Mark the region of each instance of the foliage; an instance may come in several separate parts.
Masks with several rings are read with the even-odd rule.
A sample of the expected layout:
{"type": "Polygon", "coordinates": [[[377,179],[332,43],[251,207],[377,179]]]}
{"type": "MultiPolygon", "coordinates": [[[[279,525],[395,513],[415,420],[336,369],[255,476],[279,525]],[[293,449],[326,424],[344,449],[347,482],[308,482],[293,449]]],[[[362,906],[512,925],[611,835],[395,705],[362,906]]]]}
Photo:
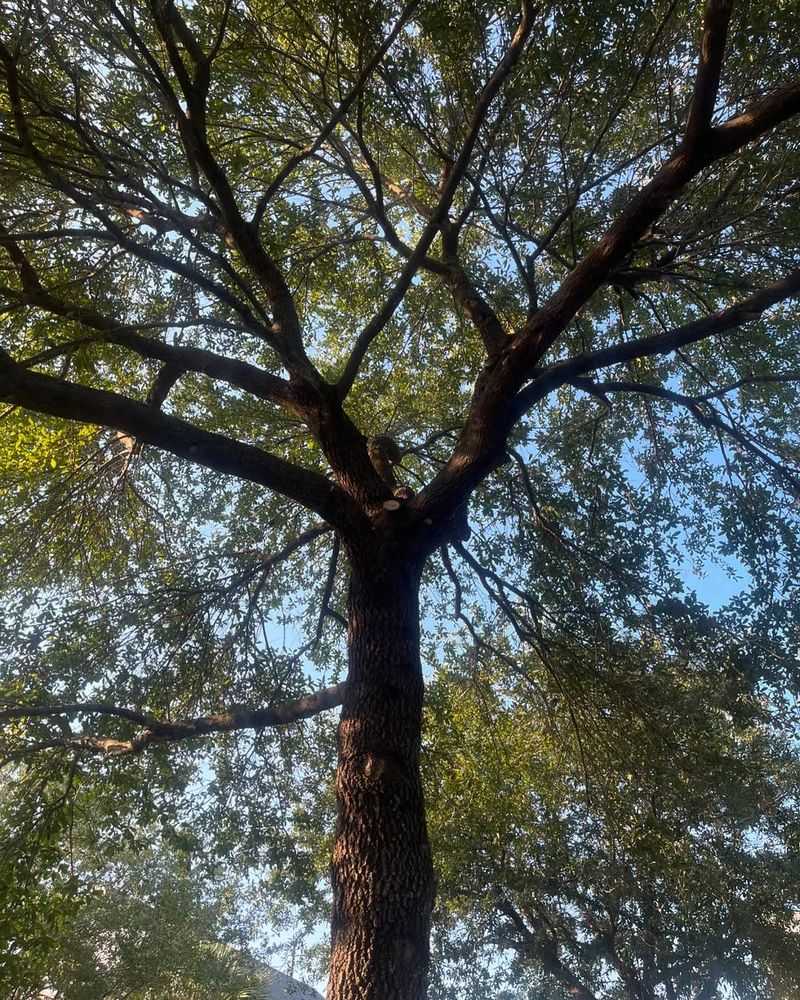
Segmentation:
{"type": "Polygon", "coordinates": [[[341,2],[74,0],[68,11],[47,0],[0,4],[0,477],[0,795],[3,974],[16,990],[59,968],[64,990],[87,989],[104,919],[118,931],[120,954],[168,922],[177,951],[119,968],[133,990],[169,991],[168,966],[185,958],[198,991],[232,971],[202,943],[219,936],[224,894],[211,899],[160,850],[163,830],[179,830],[204,857],[203,878],[257,871],[262,891],[310,925],[329,902],[324,882],[333,831],[335,744],[330,718],[293,723],[340,700],[345,675],[346,579],[364,553],[424,554],[421,625],[429,693],[423,758],[440,885],[441,997],[482,987],[554,997],[573,977],[599,998],[711,1000],[725,982],[743,997],[789,997],[796,986],[796,717],[800,612],[798,357],[800,102],[796,1],[627,3],[341,2]],[[73,844],[72,810],[104,819],[96,843],[73,844]],[[400,455],[387,474],[373,459],[375,440],[389,437],[400,455]],[[150,878],[146,907],[112,890],[150,878]]]}
{"type": "MultiPolygon", "coordinates": [[[[200,876],[203,856],[191,850],[197,844],[162,818],[158,827],[107,815],[107,803],[93,791],[77,796],[78,774],[72,774],[72,786],[59,799],[48,802],[50,816],[22,819],[19,809],[3,821],[16,829],[18,841],[4,846],[4,863],[17,866],[5,884],[3,938],[6,943],[0,981],[9,1000],[33,1000],[49,990],[53,996],[82,1000],[135,998],[141,1000],[178,996],[193,1000],[239,999],[257,982],[254,965],[242,948],[250,934],[242,889],[231,873],[200,876]]],[[[18,795],[24,790],[19,782],[13,790],[18,795]]]]}
{"type": "Polygon", "coordinates": [[[431,696],[428,756],[430,819],[440,868],[440,950],[444,995],[460,968],[499,968],[516,996],[630,997],[635,995],[686,998],[711,995],[723,985],[737,997],[789,997],[796,991],[800,972],[800,944],[798,940],[797,799],[800,766],[795,739],[796,712],[774,706],[763,695],[720,689],[714,676],[697,664],[659,662],[633,670],[614,690],[594,688],[591,700],[598,714],[594,728],[576,731],[553,686],[532,706],[528,684],[502,670],[450,671],[437,680],[431,696]]]}

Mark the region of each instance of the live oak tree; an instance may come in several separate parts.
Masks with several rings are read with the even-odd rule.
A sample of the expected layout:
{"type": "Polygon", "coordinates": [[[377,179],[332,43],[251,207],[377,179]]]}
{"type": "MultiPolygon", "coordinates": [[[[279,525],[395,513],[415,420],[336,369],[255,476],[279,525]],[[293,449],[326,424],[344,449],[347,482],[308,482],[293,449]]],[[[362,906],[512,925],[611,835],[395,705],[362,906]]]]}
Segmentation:
{"type": "Polygon", "coordinates": [[[339,706],[329,998],[417,998],[425,996],[435,884],[419,773],[423,688],[419,594],[431,662],[453,630],[435,638],[445,595],[457,626],[476,651],[516,659],[519,645],[558,678],[581,665],[612,674],[628,643],[682,643],[663,623],[704,614],[681,596],[686,562],[718,559],[749,582],[730,614],[739,652],[717,663],[721,683],[742,683],[744,697],[791,701],[797,686],[797,344],[800,59],[794,3],[623,4],[343,3],[81,1],[69,8],[25,0],[3,5],[0,105],[3,497],[5,757],[17,782],[58,766],[99,769],[146,799],[157,783],[185,795],[193,737],[256,730],[250,746],[220,735],[208,819],[230,844],[249,820],[242,855],[264,848],[257,831],[281,827],[271,759],[314,758],[302,731],[268,740],[264,732],[339,706]],[[347,627],[347,673],[338,680],[337,630],[347,627]],[[309,695],[306,675],[315,667],[335,683],[309,695]],[[230,807],[248,779],[249,815],[230,807]],[[469,577],[486,600],[471,602],[469,577]]]}

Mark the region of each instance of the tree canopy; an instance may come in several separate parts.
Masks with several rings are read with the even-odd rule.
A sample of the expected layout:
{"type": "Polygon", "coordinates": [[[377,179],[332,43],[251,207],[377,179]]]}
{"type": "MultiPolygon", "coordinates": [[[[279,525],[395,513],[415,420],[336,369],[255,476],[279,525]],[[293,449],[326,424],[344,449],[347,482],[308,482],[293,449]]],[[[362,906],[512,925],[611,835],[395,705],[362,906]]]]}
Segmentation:
{"type": "MultiPolygon", "coordinates": [[[[332,1000],[424,997],[431,907],[436,929],[431,994],[514,989],[516,995],[637,1000],[791,996],[798,983],[797,744],[800,478],[798,316],[800,285],[800,59],[797,2],[500,3],[225,0],[75,0],[68,11],[46,0],[17,0],[0,8],[0,753],[3,769],[0,927],[10,946],[0,977],[46,976],[48,947],[78,932],[86,912],[69,859],[74,816],[84,799],[120,832],[134,815],[148,839],[189,835],[188,853],[211,871],[258,872],[261,888],[309,924],[333,907],[332,1000]],[[422,789],[439,885],[435,907],[422,789]],[[343,706],[338,736],[329,710],[343,706]]],[[[100,876],[114,852],[112,833],[83,864],[100,876]]]]}
{"type": "Polygon", "coordinates": [[[511,678],[488,694],[458,672],[439,678],[431,694],[430,823],[440,867],[438,997],[475,995],[483,970],[495,968],[496,995],[595,998],[668,997],[687,999],[730,995],[751,998],[792,997],[800,984],[800,943],[797,932],[797,753],[792,736],[763,706],[750,705],[732,726],[730,694],[720,692],[711,671],[680,665],[648,679],[635,667],[611,698],[592,698],[617,718],[596,728],[588,762],[581,759],[568,715],[551,696],[546,713],[538,705],[529,716],[528,691],[511,678]],[[656,713],[644,707],[654,695],[669,705],[656,713]],[[651,687],[643,703],[641,686],[651,687]]]}

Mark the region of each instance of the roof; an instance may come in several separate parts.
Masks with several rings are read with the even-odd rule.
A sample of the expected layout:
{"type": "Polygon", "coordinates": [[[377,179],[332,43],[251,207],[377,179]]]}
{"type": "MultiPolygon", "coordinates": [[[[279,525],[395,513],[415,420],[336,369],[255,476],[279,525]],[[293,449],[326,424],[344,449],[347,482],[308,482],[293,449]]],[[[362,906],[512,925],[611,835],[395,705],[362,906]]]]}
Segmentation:
{"type": "Polygon", "coordinates": [[[253,1000],[323,1000],[321,994],[287,975],[267,966],[261,966],[260,977],[263,983],[264,991],[253,993],[253,1000]]]}

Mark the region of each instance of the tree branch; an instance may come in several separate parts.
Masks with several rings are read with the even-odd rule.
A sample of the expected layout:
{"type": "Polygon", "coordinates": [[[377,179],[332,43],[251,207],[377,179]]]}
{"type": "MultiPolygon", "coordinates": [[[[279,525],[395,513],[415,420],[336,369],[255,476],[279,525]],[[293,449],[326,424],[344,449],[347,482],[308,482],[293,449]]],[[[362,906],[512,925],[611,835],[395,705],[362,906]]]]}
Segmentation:
{"type": "Polygon", "coordinates": [[[13,758],[44,749],[57,748],[76,751],[87,751],[113,756],[137,754],[154,745],[245,729],[259,729],[286,725],[312,717],[342,704],[346,685],[344,681],[292,701],[257,709],[236,706],[216,714],[172,722],[166,722],[135,711],[99,702],[74,703],[48,706],[15,706],[0,710],[0,725],[16,719],[33,718],[51,718],[75,715],[96,715],[121,718],[145,727],[128,740],[99,737],[87,734],[77,734],[40,742],[21,749],[13,758]]]}
{"type": "Polygon", "coordinates": [[[419,5],[419,0],[410,0],[403,9],[394,27],[362,71],[353,87],[345,96],[312,143],[289,159],[271,182],[258,202],[253,219],[253,225],[259,226],[269,202],[281,186],[299,165],[318,151],[335,129],[343,120],[355,101],[359,98],[368,80],[389,50],[399,34],[419,5]]]}
{"type": "Polygon", "coordinates": [[[645,187],[641,189],[602,238],[564,280],[558,290],[515,337],[510,349],[514,356],[514,366],[530,367],[537,363],[580,309],[621,263],[637,239],[663,214],[689,182],[712,163],[727,156],[800,112],[800,81],[794,81],[755,103],[743,113],[704,133],[704,140],[691,145],[685,140],[645,187]]]}
{"type": "Polygon", "coordinates": [[[579,388],[605,393],[622,392],[635,392],[663,399],[687,408],[701,425],[721,431],[734,439],[743,448],[768,465],[789,487],[794,495],[800,499],[800,477],[771,456],[756,444],[734,425],[725,421],[714,409],[707,406],[703,408],[704,397],[692,397],[655,385],[625,380],[594,383],[585,379],[574,379],[573,383],[579,388]]]}
{"type": "Polygon", "coordinates": [[[518,405],[522,411],[556,387],[576,377],[598,369],[640,358],[669,353],[680,348],[713,336],[729,332],[760,318],[767,309],[783,301],[800,296],[800,268],[791,272],[784,278],[729,307],[656,336],[639,338],[568,359],[543,370],[526,389],[518,395],[518,405]]]}
{"type": "Polygon", "coordinates": [[[473,149],[492,102],[519,59],[533,26],[534,9],[530,0],[523,0],[520,23],[508,49],[478,97],[471,119],[466,138],[450,172],[439,201],[403,270],[381,309],[359,335],[337,385],[338,398],[344,399],[349,391],[372,342],[386,326],[404,297],[447,215],[458,187],[468,168],[473,149]]]}
{"type": "MultiPolygon", "coordinates": [[[[24,112],[15,57],[0,44],[0,58],[5,66],[10,99],[22,146],[49,185],[66,194],[79,206],[102,220],[120,246],[156,265],[182,275],[238,311],[248,325],[261,334],[276,351],[293,379],[290,403],[318,439],[340,482],[362,503],[382,502],[385,492],[368,459],[365,440],[342,409],[337,398],[306,356],[300,335],[299,324],[292,296],[274,262],[262,247],[254,228],[244,221],[227,178],[214,157],[205,137],[204,95],[209,83],[202,65],[195,80],[188,77],[169,24],[181,15],[169,4],[158,14],[158,26],[195,116],[190,120],[173,95],[171,99],[187,146],[187,156],[193,155],[218,197],[230,235],[248,265],[260,279],[275,310],[275,319],[268,327],[256,321],[246,306],[215,282],[165,254],[131,240],[89,197],[51,169],[47,159],[33,144],[24,112]]],[[[146,51],[145,44],[120,12],[114,8],[126,29],[146,51]]],[[[228,369],[228,374],[245,378],[252,386],[252,371],[228,369]]],[[[193,49],[192,58],[201,63],[199,49],[194,49],[187,37],[183,42],[193,49]]],[[[190,29],[178,23],[172,25],[183,37],[190,29]]],[[[269,392],[284,389],[278,382],[270,384],[269,392]]],[[[210,359],[195,356],[194,361],[206,365],[210,359]]],[[[258,388],[264,388],[263,378],[258,388]]]]}
{"type": "Polygon", "coordinates": [[[497,907],[510,921],[520,938],[518,949],[525,955],[541,962],[543,970],[563,985],[574,1000],[597,1000],[596,995],[563,964],[558,955],[558,944],[552,933],[540,927],[537,934],[531,931],[517,910],[502,894],[498,894],[497,907]]]}
{"type": "Polygon", "coordinates": [[[351,517],[359,516],[348,497],[342,490],[319,473],[295,465],[254,446],[200,428],[141,403],[108,391],[90,388],[25,369],[0,349],[0,398],[34,411],[75,421],[110,427],[124,432],[139,440],[206,467],[266,486],[316,512],[332,524],[344,527],[351,517]]]}
{"type": "MultiPolygon", "coordinates": [[[[444,259],[433,257],[426,253],[419,262],[420,267],[441,277],[444,283],[451,291],[455,304],[474,325],[482,338],[487,354],[496,354],[507,340],[507,335],[495,312],[474,285],[457,256],[458,226],[442,223],[444,259]]],[[[383,196],[384,179],[375,160],[358,130],[355,136],[364,159],[371,173],[375,190],[373,194],[353,163],[349,154],[342,144],[337,144],[337,149],[344,163],[346,171],[359,188],[367,204],[368,210],[380,227],[389,245],[409,261],[415,252],[400,237],[388,216],[383,196]]],[[[430,218],[430,212],[426,210],[424,214],[426,220],[430,218]]]]}
{"type": "Polygon", "coordinates": [[[259,240],[256,227],[244,219],[227,175],[209,145],[206,124],[206,102],[210,84],[210,62],[204,55],[192,32],[171,0],[152,7],[155,24],[164,43],[173,69],[186,99],[187,113],[176,101],[174,109],[189,158],[193,159],[216,195],[231,239],[260,282],[274,311],[274,320],[271,330],[276,348],[289,371],[316,385],[320,378],[306,354],[302,343],[299,320],[294,299],[278,266],[259,240]],[[176,36],[188,52],[195,65],[195,76],[190,78],[176,44],[176,36]]]}
{"type": "MultiPolygon", "coordinates": [[[[476,383],[469,415],[449,462],[416,500],[415,507],[422,515],[438,521],[460,504],[479,481],[502,460],[507,437],[519,416],[558,383],[539,376],[529,390],[519,391],[526,380],[536,373],[536,365],[583,305],[608,278],[648,227],[665,212],[685,186],[706,167],[739,149],[800,112],[800,81],[794,81],[764,97],[720,126],[708,129],[703,141],[692,146],[684,141],[648,184],[632,200],[602,238],[565,279],[549,301],[533,315],[496,358],[490,358],[476,383]]],[[[688,342],[711,334],[716,328],[739,326],[777,301],[795,294],[799,275],[794,271],[787,280],[752,297],[753,315],[748,318],[745,303],[692,325],[685,333],[688,342]]],[[[669,338],[650,338],[648,344],[639,343],[638,348],[650,354],[671,350],[669,338]]],[[[629,344],[596,353],[607,358],[626,358],[629,344]]],[[[579,360],[568,377],[587,371],[579,360]]]]}
{"type": "Polygon", "coordinates": [[[720,80],[728,27],[733,7],[733,0],[708,0],[704,15],[703,32],[693,97],[686,129],[685,141],[688,146],[694,147],[701,141],[710,128],[720,80]]]}
{"type": "Polygon", "coordinates": [[[496,356],[507,343],[508,337],[495,311],[477,289],[458,258],[458,238],[456,228],[448,226],[443,233],[444,261],[448,269],[443,278],[450,290],[455,302],[475,327],[481,338],[488,358],[496,356]]]}
{"type": "MultiPolygon", "coordinates": [[[[70,304],[56,297],[43,286],[33,266],[16,241],[0,223],[0,245],[5,248],[19,274],[22,290],[18,293],[13,289],[1,289],[6,295],[18,297],[21,302],[73,321],[99,332],[101,337],[83,339],[65,346],[95,343],[112,343],[128,348],[143,357],[172,363],[186,371],[194,371],[238,387],[262,399],[288,404],[292,402],[289,383],[253,365],[223,356],[204,349],[169,345],[137,333],[138,325],[122,323],[89,307],[70,304]]],[[[38,357],[20,363],[26,366],[46,360],[59,348],[54,348],[38,357]]]]}

